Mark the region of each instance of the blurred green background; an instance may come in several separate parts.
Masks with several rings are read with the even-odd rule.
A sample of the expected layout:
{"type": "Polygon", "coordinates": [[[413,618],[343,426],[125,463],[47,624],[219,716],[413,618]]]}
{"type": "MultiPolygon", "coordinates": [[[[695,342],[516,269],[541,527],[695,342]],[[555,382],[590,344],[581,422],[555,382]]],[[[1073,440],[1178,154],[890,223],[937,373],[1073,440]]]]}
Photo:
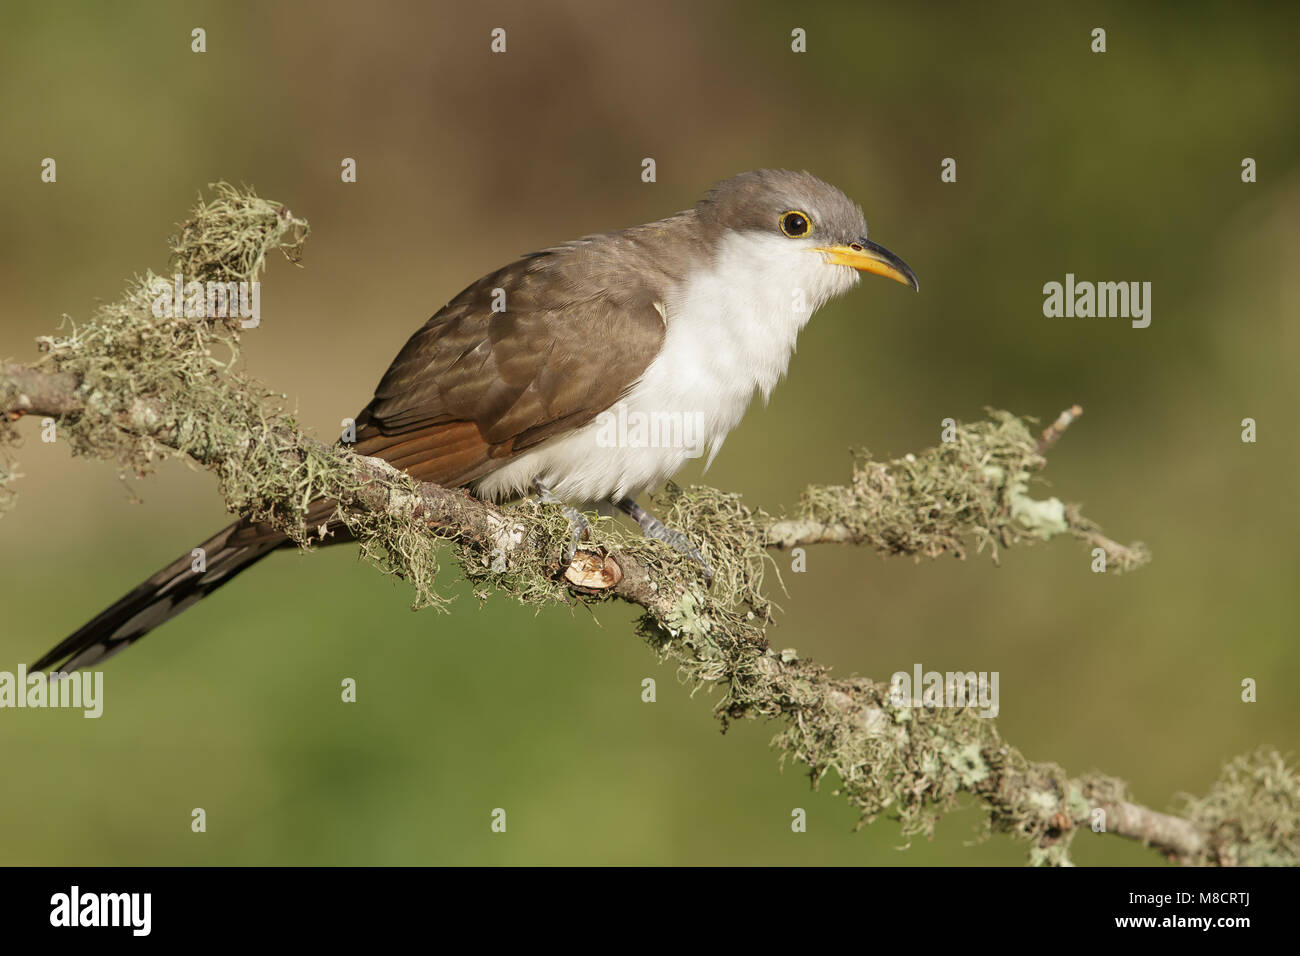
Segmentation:
{"type": "MultiPolygon", "coordinates": [[[[1300,740],[1295,478],[1300,234],[1300,92],[1296,10],[1191,4],[951,5],[920,16],[893,4],[232,3],[6,5],[0,15],[0,355],[31,361],[34,338],[118,295],[126,275],[166,265],[165,238],[211,180],[250,184],[313,222],[303,269],[273,261],[263,287],[261,328],[245,337],[247,367],[289,396],[304,422],[326,437],[359,408],[405,338],[465,284],[518,254],[582,234],[661,217],[692,204],[710,183],[749,167],[809,168],[861,202],[877,238],[919,273],[922,295],[876,279],[819,313],[803,335],[787,381],[732,434],[706,480],[768,510],[792,505],[805,482],[843,480],[855,445],[893,456],[935,444],[943,417],[977,420],[987,404],[1048,419],[1075,401],[1087,412],[1053,454],[1042,492],[1079,502],[1119,540],[1145,539],[1156,561],[1129,577],[1092,575],[1087,550],[1069,541],[1005,554],[1003,561],[888,562],[856,549],[813,549],[789,588],[772,642],[877,680],[910,667],[1001,672],[1001,733],[1029,756],[1128,779],[1138,800],[1165,809],[1180,792],[1203,793],[1226,759],[1264,743],[1292,750],[1300,740]],[[1082,279],[1152,281],[1153,322],[1043,318],[1041,286],[1070,272],[1082,279]],[[342,157],[358,159],[359,183],[339,183],[342,157]],[[507,29],[507,54],[489,53],[491,28],[507,29]],[[1242,418],[1259,421],[1258,444],[1240,442],[1242,418]],[[1107,29],[1108,53],[1090,53],[1090,30],[1107,29]],[[57,158],[58,184],[38,180],[45,156],[57,158]],[[206,28],[208,53],[190,52],[190,29],[206,28]],[[1258,703],[1240,702],[1242,678],[1258,680],[1258,703]],[[639,181],[644,156],[658,161],[658,183],[639,181]],[[958,182],[940,183],[942,158],[957,159],[958,182]],[[807,30],[808,53],[790,52],[792,28],[807,30]],[[1240,182],[1245,156],[1258,161],[1258,184],[1240,182]]],[[[1019,864],[1025,847],[1001,836],[975,843],[980,813],[969,805],[903,852],[897,825],[885,818],[855,835],[853,810],[768,749],[777,725],[741,724],[720,735],[706,695],[690,696],[632,633],[630,608],[535,612],[495,598],[482,607],[448,570],[453,613],[408,612],[409,593],[342,549],[276,556],[105,667],[105,714],[0,710],[0,862],[12,864],[1019,864]],[[342,678],[358,680],[359,703],[339,703],[342,678]],[[790,833],[791,808],[808,809],[808,833],[790,833]],[[191,808],[207,809],[208,833],[190,832],[191,808]],[[489,832],[494,807],[508,810],[508,833],[489,832]],[[658,703],[640,702],[644,677],[658,679],[658,703]]],[[[173,462],[142,483],[41,441],[27,421],[18,509],[0,522],[0,668],[12,671],[228,520],[209,475],[173,462]]],[[[1080,834],[1073,852],[1078,863],[1151,863],[1156,855],[1111,837],[1080,834]]]]}

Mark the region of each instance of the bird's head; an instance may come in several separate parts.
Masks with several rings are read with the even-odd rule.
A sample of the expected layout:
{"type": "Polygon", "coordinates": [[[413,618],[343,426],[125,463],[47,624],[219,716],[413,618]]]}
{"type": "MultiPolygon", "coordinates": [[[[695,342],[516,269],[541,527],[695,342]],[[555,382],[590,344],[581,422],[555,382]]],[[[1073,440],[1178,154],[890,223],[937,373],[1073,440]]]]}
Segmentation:
{"type": "Polygon", "coordinates": [[[838,189],[808,173],[779,170],[757,170],[740,174],[715,185],[695,208],[700,220],[720,236],[742,236],[759,270],[774,271],[775,266],[786,265],[790,268],[775,270],[807,277],[817,298],[827,298],[854,285],[860,273],[879,274],[919,290],[916,276],[904,261],[884,247],[870,240],[863,211],[838,189]]]}

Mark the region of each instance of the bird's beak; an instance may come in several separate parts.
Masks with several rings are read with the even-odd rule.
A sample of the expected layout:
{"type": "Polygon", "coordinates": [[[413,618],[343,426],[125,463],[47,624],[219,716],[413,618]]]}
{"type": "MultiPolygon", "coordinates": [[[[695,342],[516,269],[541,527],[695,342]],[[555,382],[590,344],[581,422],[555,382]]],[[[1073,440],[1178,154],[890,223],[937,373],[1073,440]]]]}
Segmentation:
{"type": "Polygon", "coordinates": [[[919,291],[918,279],[906,263],[883,246],[862,237],[849,244],[817,247],[816,251],[823,254],[825,261],[831,264],[846,266],[859,271],[888,277],[919,291]]]}

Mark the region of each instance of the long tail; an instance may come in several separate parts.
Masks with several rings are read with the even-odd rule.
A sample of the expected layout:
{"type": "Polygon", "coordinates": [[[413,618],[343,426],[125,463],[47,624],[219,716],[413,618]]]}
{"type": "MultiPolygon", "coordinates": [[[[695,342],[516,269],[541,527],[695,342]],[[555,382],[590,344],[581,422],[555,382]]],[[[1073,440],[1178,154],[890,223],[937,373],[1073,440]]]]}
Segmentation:
{"type": "Polygon", "coordinates": [[[44,670],[62,661],[55,670],[65,672],[100,663],[129,646],[149,632],[182,612],[273,551],[287,540],[284,536],[243,520],[225,528],[201,544],[203,565],[192,552],[186,553],[135,588],[53,648],[32,665],[32,670],[44,670]]]}
{"type": "MultiPolygon", "coordinates": [[[[32,670],[54,669],[63,673],[100,663],[134,643],[150,631],[173,618],[279,547],[287,546],[290,539],[268,525],[241,520],[226,527],[199,546],[204,551],[205,569],[197,572],[193,552],[182,555],[55,646],[32,665],[32,670]]],[[[451,486],[463,485],[485,472],[493,459],[474,423],[460,422],[443,423],[415,432],[388,436],[371,421],[369,407],[358,416],[358,441],[354,448],[360,454],[382,457],[419,479],[451,486]]],[[[339,544],[354,540],[348,529],[330,520],[338,504],[330,499],[317,499],[309,504],[304,525],[309,528],[329,524],[331,532],[321,545],[339,544]]]]}

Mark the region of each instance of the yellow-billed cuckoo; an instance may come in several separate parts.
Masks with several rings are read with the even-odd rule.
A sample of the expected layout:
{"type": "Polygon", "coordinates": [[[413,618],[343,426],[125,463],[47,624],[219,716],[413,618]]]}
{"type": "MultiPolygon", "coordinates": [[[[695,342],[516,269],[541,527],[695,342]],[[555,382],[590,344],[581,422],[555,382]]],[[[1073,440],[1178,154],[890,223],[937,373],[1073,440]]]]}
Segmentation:
{"type": "MultiPolygon", "coordinates": [[[[716,185],[693,208],[656,222],[576,240],[525,256],[476,281],[435,314],[403,347],[357,420],[356,452],[381,458],[422,481],[472,488],[478,495],[500,501],[531,492],[571,505],[611,502],[637,520],[647,534],[660,538],[704,563],[696,548],[637,506],[633,498],[671,477],[698,450],[659,443],[599,440],[597,418],[620,403],[625,415],[679,415],[700,422],[710,461],[757,391],[766,398],[786,371],[798,333],[821,304],[853,287],[861,272],[879,274],[917,288],[916,277],[902,260],[869,239],[863,213],[844,193],[806,172],[759,170],[741,174],[716,185]]],[[[203,542],[207,569],[195,573],[189,552],[153,576],[52,649],[32,667],[68,670],[100,662],[176,615],[288,540],[273,529],[243,519],[203,542]]],[[[568,508],[577,535],[582,531],[579,513],[568,508]]],[[[334,504],[320,503],[323,518],[334,504]]]]}

